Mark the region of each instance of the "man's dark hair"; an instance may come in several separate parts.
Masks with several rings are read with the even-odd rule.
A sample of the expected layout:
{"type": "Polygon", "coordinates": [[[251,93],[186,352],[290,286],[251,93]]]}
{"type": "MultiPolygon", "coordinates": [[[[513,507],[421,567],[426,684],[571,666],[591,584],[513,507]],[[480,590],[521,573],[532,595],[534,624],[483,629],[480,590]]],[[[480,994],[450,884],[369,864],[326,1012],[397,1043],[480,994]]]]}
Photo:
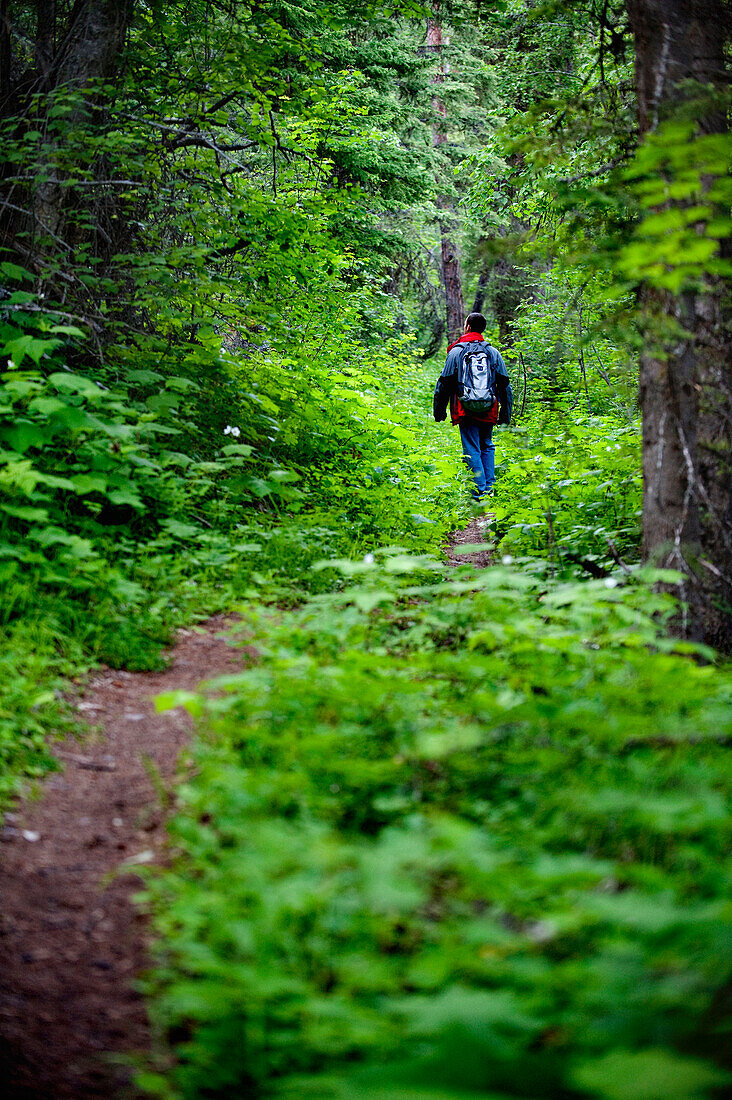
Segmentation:
{"type": "Polygon", "coordinates": [[[467,331],[481,333],[485,330],[487,322],[483,314],[476,312],[471,312],[466,319],[467,331]]]}

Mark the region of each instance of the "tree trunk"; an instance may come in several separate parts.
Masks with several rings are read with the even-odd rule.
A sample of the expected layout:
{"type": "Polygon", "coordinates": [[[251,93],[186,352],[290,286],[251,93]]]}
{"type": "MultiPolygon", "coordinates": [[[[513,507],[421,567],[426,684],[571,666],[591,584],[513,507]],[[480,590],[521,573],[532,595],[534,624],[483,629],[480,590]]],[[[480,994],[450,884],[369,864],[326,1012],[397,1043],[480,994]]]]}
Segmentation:
{"type": "Polygon", "coordinates": [[[446,303],[446,325],[449,344],[457,340],[463,331],[464,317],[464,309],[460,260],[457,246],[451,236],[448,223],[443,221],[440,226],[441,232],[441,251],[442,269],[446,303]]]}
{"type": "MultiPolygon", "coordinates": [[[[463,330],[464,308],[459,250],[453,236],[455,225],[455,217],[453,203],[444,195],[438,197],[437,206],[445,215],[440,219],[442,279],[445,295],[448,344],[458,339],[463,330]]],[[[441,59],[444,45],[439,0],[435,0],[434,15],[427,23],[427,47],[441,59]]],[[[447,110],[439,95],[435,94],[432,101],[435,118],[433,129],[433,146],[438,149],[447,142],[445,123],[447,110]]],[[[440,60],[441,71],[432,78],[437,85],[444,82],[446,71],[445,62],[440,60]]]]}
{"type": "Polygon", "coordinates": [[[0,0],[0,115],[6,114],[9,103],[11,84],[10,74],[11,54],[11,28],[8,9],[8,0],[0,0]]]}
{"type": "Polygon", "coordinates": [[[489,267],[485,266],[481,268],[476,289],[476,292],[471,312],[482,313],[490,275],[489,267]]]}
{"type": "MultiPolygon", "coordinates": [[[[101,105],[100,93],[93,91],[95,83],[109,78],[115,73],[125,41],[135,0],[82,0],[74,5],[63,33],[56,26],[56,4],[50,0],[38,0],[37,60],[40,82],[47,93],[56,89],[88,91],[87,95],[77,101],[66,118],[67,125],[90,121],[101,105]],[[54,41],[57,34],[59,38],[58,48],[54,50],[54,41]]],[[[49,232],[56,237],[63,237],[69,206],[75,206],[74,198],[57,175],[55,167],[51,166],[46,183],[37,188],[35,195],[35,211],[41,232],[49,232]]]]}
{"type": "MultiPolygon", "coordinates": [[[[52,65],[55,86],[83,87],[93,80],[106,78],[115,71],[124,44],[131,19],[135,0],[77,0],[52,65]]],[[[39,9],[47,7],[47,0],[39,0],[39,9]]]]}
{"type": "Polygon", "coordinates": [[[36,0],[25,6],[35,13],[35,35],[32,66],[13,79],[12,37],[8,32],[7,3],[0,6],[0,60],[2,64],[2,112],[6,117],[34,112],[33,124],[40,129],[46,128],[44,162],[35,165],[36,184],[15,192],[14,210],[6,211],[5,240],[11,248],[17,247],[24,263],[33,267],[36,250],[44,239],[51,248],[68,248],[67,232],[69,220],[78,222],[79,197],[74,195],[58,163],[58,146],[49,117],[39,117],[37,113],[54,105],[54,92],[66,94],[78,91],[87,93],[70,103],[64,118],[65,130],[75,125],[88,125],[92,132],[103,111],[104,93],[95,89],[95,83],[112,79],[116,74],[136,0],[75,0],[64,22],[55,0],[36,0]],[[31,98],[33,93],[43,93],[40,97],[31,98]]]}
{"type": "MultiPolygon", "coordinates": [[[[723,315],[723,286],[711,282],[708,291],[674,295],[665,290],[647,289],[645,299],[649,309],[682,324],[687,336],[675,342],[665,355],[645,353],[640,360],[640,396],[643,419],[643,557],[655,564],[679,570],[684,576],[682,596],[685,606],[676,627],[683,637],[705,641],[725,651],[732,650],[732,377],[730,362],[730,334],[723,315]]],[[[721,88],[725,81],[725,46],[730,36],[729,10],[723,0],[625,0],[636,44],[636,80],[640,132],[651,130],[691,93],[687,80],[721,88]]],[[[699,123],[705,132],[719,132],[726,128],[723,113],[710,110],[699,123]]]]}
{"type": "Polygon", "coordinates": [[[43,91],[47,91],[52,85],[52,72],[55,44],[57,17],[57,9],[56,0],[36,0],[37,17],[36,22],[35,60],[40,85],[43,91]]]}
{"type": "Polygon", "coordinates": [[[513,347],[518,309],[524,301],[533,297],[526,268],[519,267],[515,261],[516,249],[506,237],[526,231],[527,227],[512,215],[510,225],[504,230],[498,230],[494,236],[483,235],[478,239],[476,252],[482,260],[472,311],[485,313],[487,308],[494,318],[498,326],[498,343],[501,348],[513,347]]]}

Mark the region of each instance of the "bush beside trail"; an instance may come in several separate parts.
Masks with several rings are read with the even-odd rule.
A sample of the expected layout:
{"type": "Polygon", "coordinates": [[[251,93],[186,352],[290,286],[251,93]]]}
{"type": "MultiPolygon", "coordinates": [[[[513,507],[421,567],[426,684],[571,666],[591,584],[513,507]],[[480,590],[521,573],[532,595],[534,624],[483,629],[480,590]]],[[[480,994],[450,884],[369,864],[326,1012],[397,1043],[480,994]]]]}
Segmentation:
{"type": "MultiPolygon", "coordinates": [[[[234,1095],[404,1098],[530,1097],[687,1098],[713,1095],[731,1079],[718,1062],[728,969],[723,961],[729,932],[729,745],[725,730],[732,700],[730,673],[690,660],[686,646],[667,640],[662,627],[673,601],[650,593],[648,577],[552,584],[547,565],[500,566],[445,582],[441,562],[387,551],[375,561],[330,564],[350,579],[341,593],[316,597],[291,614],[245,611],[245,628],[264,656],[260,666],[218,682],[221,695],[205,707],[194,777],[179,793],[179,811],[172,824],[175,865],[150,879],[145,896],[157,930],[156,965],[146,984],[156,1028],[174,1063],[163,1075],[153,1065],[139,1080],[154,1095],[175,1098],[234,1095]]],[[[170,698],[161,704],[185,703],[199,714],[203,700],[170,698]]]]}

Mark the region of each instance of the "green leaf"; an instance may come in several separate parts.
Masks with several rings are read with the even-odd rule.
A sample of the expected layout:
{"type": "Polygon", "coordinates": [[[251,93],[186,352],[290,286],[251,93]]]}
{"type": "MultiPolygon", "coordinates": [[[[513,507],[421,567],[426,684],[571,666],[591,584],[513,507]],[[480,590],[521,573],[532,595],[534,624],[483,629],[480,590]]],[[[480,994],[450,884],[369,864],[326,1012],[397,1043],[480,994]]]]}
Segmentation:
{"type": "Polygon", "coordinates": [[[173,536],[186,540],[199,537],[202,532],[200,526],[184,522],[171,518],[167,518],[161,522],[161,527],[173,536]]]}
{"type": "Polygon", "coordinates": [[[117,489],[108,493],[108,498],[113,504],[129,505],[139,510],[143,510],[145,506],[138,494],[131,488],[129,489],[117,489]]]}
{"type": "Polygon", "coordinates": [[[196,718],[203,713],[203,697],[196,693],[180,689],[161,693],[155,697],[154,704],[157,712],[162,712],[180,707],[184,708],[196,718]]]}
{"type": "Polygon", "coordinates": [[[732,1081],[732,1076],[704,1062],[684,1057],[663,1049],[649,1049],[635,1052],[615,1051],[597,1059],[580,1064],[573,1072],[573,1080],[579,1087],[604,1100],[704,1100],[710,1089],[719,1088],[732,1081]]]}
{"type": "Polygon", "coordinates": [[[254,449],[252,446],[245,444],[228,444],[221,449],[223,454],[227,456],[239,456],[243,458],[250,457],[253,453],[254,449]]]}
{"type": "Polygon", "coordinates": [[[127,372],[125,377],[129,381],[135,382],[144,385],[151,385],[163,381],[164,377],[162,374],[148,369],[135,369],[127,372]]]}
{"type": "Polygon", "coordinates": [[[0,264],[0,273],[11,279],[19,281],[32,281],[34,278],[33,274],[26,269],[14,263],[3,260],[0,264]]]}
{"type": "Polygon", "coordinates": [[[71,373],[55,372],[49,376],[48,381],[60,391],[89,397],[98,398],[104,391],[91,380],[83,376],[71,373]]]}
{"type": "Polygon", "coordinates": [[[28,407],[30,410],[34,410],[44,415],[48,416],[69,407],[67,403],[56,397],[40,396],[30,400],[28,407]]]}
{"type": "Polygon", "coordinates": [[[7,515],[30,522],[42,522],[47,520],[49,514],[47,509],[28,506],[14,506],[0,501],[0,509],[7,515]]]}
{"type": "Polygon", "coordinates": [[[47,438],[42,428],[29,421],[21,420],[16,422],[14,426],[0,428],[0,437],[6,442],[17,452],[22,454],[31,447],[42,447],[47,438]]]}
{"type": "Polygon", "coordinates": [[[76,492],[80,495],[84,495],[94,492],[105,492],[108,484],[107,479],[103,474],[80,474],[72,477],[71,482],[76,492]]]}
{"type": "Polygon", "coordinates": [[[86,411],[82,406],[63,405],[63,407],[55,411],[52,415],[51,421],[53,425],[70,431],[76,431],[85,428],[91,428],[96,426],[96,422],[86,411]]]}

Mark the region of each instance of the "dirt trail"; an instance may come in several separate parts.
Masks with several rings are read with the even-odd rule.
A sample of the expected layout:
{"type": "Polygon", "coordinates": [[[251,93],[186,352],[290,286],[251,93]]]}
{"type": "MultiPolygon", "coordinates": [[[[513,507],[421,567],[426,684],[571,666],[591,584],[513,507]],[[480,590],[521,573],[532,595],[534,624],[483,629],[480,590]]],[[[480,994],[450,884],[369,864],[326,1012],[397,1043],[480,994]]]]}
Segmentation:
{"type": "Polygon", "coordinates": [[[495,514],[487,513],[471,520],[466,527],[451,536],[448,552],[447,563],[452,567],[468,564],[478,568],[483,568],[492,564],[494,559],[494,552],[487,544],[485,550],[474,551],[467,554],[460,547],[484,544],[492,538],[491,527],[495,514]]]}
{"type": "MultiPolygon", "coordinates": [[[[221,616],[194,630],[180,631],[168,668],[159,674],[102,670],[93,677],[78,704],[80,714],[95,731],[81,742],[70,739],[53,747],[65,770],[45,780],[39,802],[28,801],[6,817],[0,836],[0,1092],[8,1100],[131,1100],[130,1072],[115,1056],[148,1048],[150,1037],[144,1002],[132,986],[146,962],[146,924],[130,899],[139,887],[134,863],[158,860],[165,841],[164,815],[150,775],[156,771],[166,782],[174,776],[179,755],[190,734],[190,718],[180,709],[156,715],[151,701],[160,692],[178,689],[194,690],[200,682],[239,667],[257,656],[251,647],[232,648],[223,633],[227,621],[221,616]],[[131,874],[110,878],[111,873],[128,863],[131,874]]],[[[488,516],[475,519],[451,538],[447,564],[490,565],[490,550],[462,554],[460,547],[485,542],[490,521],[488,516]]]]}
{"type": "Polygon", "coordinates": [[[155,859],[165,841],[164,817],[149,774],[156,769],[166,781],[174,774],[180,751],[189,738],[190,720],[181,709],[156,715],[151,699],[161,691],[195,688],[201,681],[240,667],[254,652],[230,647],[222,633],[227,621],[216,617],[200,628],[180,632],[168,669],[160,673],[129,673],[104,669],[94,676],[78,705],[84,720],[101,731],[80,742],[71,739],[53,747],[65,770],[44,781],[41,800],[24,804],[6,818],[0,846],[0,1094],[8,1100],[84,1100],[115,1097],[126,1084],[125,1097],[132,1097],[127,1069],[111,1061],[115,1052],[145,1049],[149,1040],[145,1006],[131,985],[145,963],[146,927],[130,900],[140,883],[132,874],[106,882],[105,876],[127,861],[155,859]]]}

